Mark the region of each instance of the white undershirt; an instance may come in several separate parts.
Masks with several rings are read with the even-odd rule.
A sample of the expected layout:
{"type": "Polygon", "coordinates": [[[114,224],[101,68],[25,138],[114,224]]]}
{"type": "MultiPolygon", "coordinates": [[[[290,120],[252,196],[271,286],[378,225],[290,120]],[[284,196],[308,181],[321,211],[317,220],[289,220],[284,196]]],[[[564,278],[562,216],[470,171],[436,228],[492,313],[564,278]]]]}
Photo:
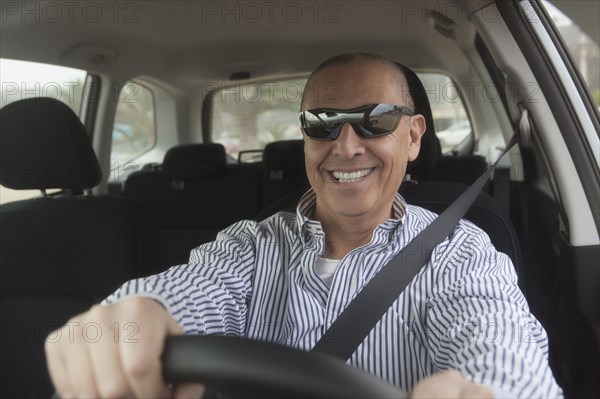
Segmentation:
{"type": "Polygon", "coordinates": [[[318,276],[329,286],[331,286],[332,279],[335,272],[341,260],[337,259],[333,259],[318,257],[317,261],[315,265],[315,271],[318,276]]]}

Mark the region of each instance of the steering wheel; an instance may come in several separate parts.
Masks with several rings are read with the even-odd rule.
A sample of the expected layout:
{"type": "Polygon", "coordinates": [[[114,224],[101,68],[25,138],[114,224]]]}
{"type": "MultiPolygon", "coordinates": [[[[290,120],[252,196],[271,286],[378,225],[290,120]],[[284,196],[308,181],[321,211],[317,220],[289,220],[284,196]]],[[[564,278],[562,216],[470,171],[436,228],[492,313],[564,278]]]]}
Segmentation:
{"type": "Polygon", "coordinates": [[[315,352],[308,352],[284,346],[231,336],[207,335],[209,336],[173,336],[167,337],[163,354],[163,373],[165,381],[175,384],[190,382],[199,382],[229,397],[284,397],[341,398],[345,397],[360,398],[408,398],[407,392],[402,391],[378,378],[330,356],[315,352]]]}

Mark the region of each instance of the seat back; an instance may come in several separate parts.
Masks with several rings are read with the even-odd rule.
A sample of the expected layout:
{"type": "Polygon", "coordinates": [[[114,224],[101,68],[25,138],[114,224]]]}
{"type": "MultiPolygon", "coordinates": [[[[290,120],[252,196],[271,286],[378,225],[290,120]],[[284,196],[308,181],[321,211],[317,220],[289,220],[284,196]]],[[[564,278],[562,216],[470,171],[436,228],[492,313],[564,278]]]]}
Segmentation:
{"type": "Polygon", "coordinates": [[[300,190],[304,190],[308,189],[309,185],[305,169],[304,156],[304,145],[303,140],[288,140],[269,143],[265,147],[263,155],[262,207],[262,209],[290,193],[300,190]]]}
{"type": "MultiPolygon", "coordinates": [[[[125,281],[158,270],[157,239],[138,205],[124,198],[61,194],[13,202],[0,206],[0,223],[2,230],[0,241],[0,318],[3,331],[0,346],[0,397],[48,397],[53,391],[46,368],[43,346],[45,336],[71,317],[103,299],[125,281]]],[[[12,103],[0,110],[0,143],[1,163],[0,184],[11,189],[69,189],[75,192],[91,189],[101,180],[101,170],[84,127],[67,105],[53,99],[35,98],[12,103]]]]}
{"type": "MultiPolygon", "coordinates": [[[[509,217],[495,199],[485,192],[481,192],[466,213],[464,219],[469,220],[487,233],[492,243],[497,250],[506,254],[510,257],[516,269],[519,270],[522,263],[522,253],[516,230],[509,217]]],[[[450,182],[430,181],[432,182],[420,182],[416,184],[403,184],[399,191],[408,203],[425,208],[435,213],[440,214],[462,194],[469,187],[463,184],[450,182]]]]}
{"type": "Polygon", "coordinates": [[[487,168],[487,163],[484,157],[479,155],[464,155],[458,156],[446,155],[439,159],[435,169],[426,174],[413,176],[414,179],[421,181],[440,181],[461,183],[469,185],[482,175],[487,168]]]}
{"type": "Polygon", "coordinates": [[[218,232],[236,221],[246,218],[252,218],[259,211],[259,180],[240,176],[238,169],[226,166],[225,148],[220,144],[190,144],[173,147],[166,154],[160,170],[143,170],[132,174],[125,182],[123,195],[142,204],[152,216],[159,230],[160,237],[161,261],[163,268],[176,264],[187,263],[191,249],[203,243],[213,240],[218,232]]]}

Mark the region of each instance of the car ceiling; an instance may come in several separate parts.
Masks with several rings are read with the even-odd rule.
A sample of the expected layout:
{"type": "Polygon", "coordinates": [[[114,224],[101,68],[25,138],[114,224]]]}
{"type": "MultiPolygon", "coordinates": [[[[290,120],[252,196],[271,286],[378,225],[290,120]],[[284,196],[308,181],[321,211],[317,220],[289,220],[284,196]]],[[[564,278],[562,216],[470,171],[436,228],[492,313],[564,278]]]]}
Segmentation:
{"type": "MultiPolygon", "coordinates": [[[[114,12],[114,2],[93,2],[95,7],[102,6],[102,16],[97,23],[85,22],[82,9],[74,8],[71,16],[65,12],[54,22],[42,18],[37,24],[32,16],[19,11],[3,9],[0,43],[2,57],[66,65],[101,73],[118,78],[142,75],[153,76],[181,89],[208,80],[224,80],[233,72],[248,71],[255,77],[308,72],[323,59],[335,53],[351,51],[365,51],[383,54],[417,68],[437,69],[451,71],[467,67],[465,58],[460,49],[472,45],[475,35],[474,27],[466,22],[472,13],[493,1],[432,1],[418,2],[350,0],[320,3],[318,23],[314,22],[315,14],[309,7],[315,2],[276,1],[271,17],[265,12],[257,22],[252,23],[242,17],[237,23],[235,13],[222,17],[218,10],[207,8],[207,4],[221,8],[222,2],[176,1],[154,1],[124,2],[117,18],[114,12]],[[290,2],[304,13],[295,24],[286,20],[282,11],[290,2]],[[451,27],[445,37],[440,26],[451,27]],[[446,24],[445,14],[456,24],[446,24]],[[130,17],[131,23],[124,22],[130,17]]],[[[228,2],[233,7],[244,2],[228,2]]]]}

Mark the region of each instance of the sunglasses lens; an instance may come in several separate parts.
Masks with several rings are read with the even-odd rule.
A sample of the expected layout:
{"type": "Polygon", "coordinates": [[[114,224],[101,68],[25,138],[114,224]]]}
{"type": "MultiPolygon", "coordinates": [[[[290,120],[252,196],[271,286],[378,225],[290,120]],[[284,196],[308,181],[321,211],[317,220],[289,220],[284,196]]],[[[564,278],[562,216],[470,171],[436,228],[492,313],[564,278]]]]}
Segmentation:
{"type": "Polygon", "coordinates": [[[402,116],[402,112],[400,112],[396,106],[388,104],[377,104],[365,119],[364,125],[365,129],[369,131],[372,136],[384,135],[393,132],[397,127],[402,116]]]}
{"type": "Polygon", "coordinates": [[[326,122],[326,118],[322,119],[323,115],[316,114],[310,111],[303,111],[301,120],[302,122],[302,127],[305,133],[310,137],[316,139],[326,139],[331,133],[335,126],[331,124],[326,122]]]}

